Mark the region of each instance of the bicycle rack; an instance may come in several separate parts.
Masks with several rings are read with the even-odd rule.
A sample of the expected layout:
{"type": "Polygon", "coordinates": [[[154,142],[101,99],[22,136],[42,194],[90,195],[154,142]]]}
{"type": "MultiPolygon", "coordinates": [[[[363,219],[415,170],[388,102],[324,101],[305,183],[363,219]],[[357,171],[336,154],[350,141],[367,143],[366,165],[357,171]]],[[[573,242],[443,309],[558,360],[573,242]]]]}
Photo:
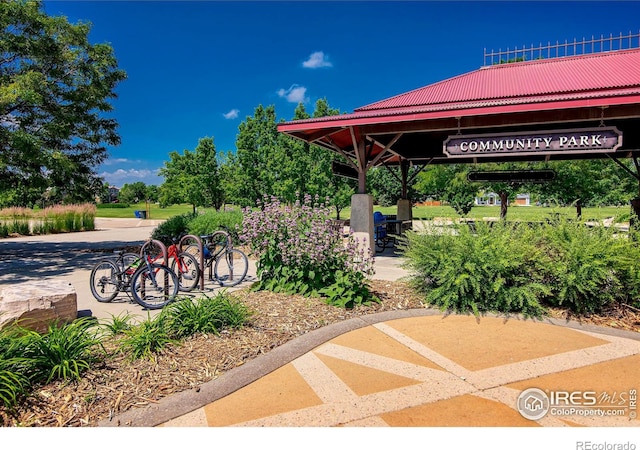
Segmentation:
{"type": "MultiPolygon", "coordinates": [[[[142,246],[140,252],[140,257],[143,258],[144,256],[144,251],[146,247],[152,244],[156,245],[161,249],[163,257],[163,264],[168,265],[168,252],[165,244],[158,240],[148,239],[142,246]]],[[[169,274],[165,273],[165,282],[164,284],[165,294],[168,294],[168,275],[169,274]]],[[[144,289],[142,293],[143,297],[145,294],[144,289]]]]}
{"type": "Polygon", "coordinates": [[[193,240],[195,241],[198,247],[200,259],[199,263],[200,265],[200,271],[199,275],[200,279],[200,289],[204,291],[204,254],[202,240],[198,236],[192,235],[185,235],[179,240],[178,246],[179,252],[183,252],[182,251],[183,242],[193,240]]]}
{"type": "MultiPolygon", "coordinates": [[[[220,235],[226,236],[225,237],[227,242],[225,247],[229,250],[233,249],[232,248],[233,242],[229,233],[223,230],[218,230],[220,231],[216,231],[210,235],[209,234],[209,238],[212,242],[213,241],[215,236],[220,235]]],[[[213,264],[212,264],[210,265],[209,266],[209,280],[213,279],[213,264]]],[[[230,275],[230,279],[233,279],[233,270],[231,267],[230,275]]]]}

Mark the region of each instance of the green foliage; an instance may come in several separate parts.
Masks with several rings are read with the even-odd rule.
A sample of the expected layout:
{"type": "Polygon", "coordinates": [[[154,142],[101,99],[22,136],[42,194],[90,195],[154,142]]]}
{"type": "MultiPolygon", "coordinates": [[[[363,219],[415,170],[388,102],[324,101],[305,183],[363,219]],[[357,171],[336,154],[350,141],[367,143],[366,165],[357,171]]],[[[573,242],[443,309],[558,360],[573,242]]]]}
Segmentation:
{"type": "Polygon", "coordinates": [[[28,359],[32,367],[29,376],[33,381],[47,383],[54,379],[73,380],[80,379],[82,372],[89,369],[98,359],[95,350],[101,347],[101,342],[96,333],[96,323],[93,318],[81,318],[62,326],[55,323],[50,324],[46,333],[42,334],[26,329],[22,329],[19,338],[22,342],[24,358],[28,359]]]}
{"type": "Polygon", "coordinates": [[[128,330],[132,329],[132,321],[135,317],[130,314],[125,312],[115,316],[112,314],[110,319],[100,324],[102,328],[108,336],[115,336],[123,334],[128,330]]]}
{"type": "MultiPolygon", "coordinates": [[[[300,192],[328,200],[328,204],[335,207],[337,214],[349,204],[351,191],[355,186],[354,181],[333,175],[331,167],[332,160],[339,160],[344,163],[342,156],[316,145],[311,145],[277,131],[278,122],[274,106],[259,106],[255,108],[253,117],[248,117],[240,124],[236,142],[237,153],[225,155],[225,161],[221,168],[223,184],[228,195],[229,202],[243,207],[254,206],[265,196],[273,196],[286,203],[294,203],[300,192]]],[[[339,114],[338,110],[330,107],[325,99],[320,99],[316,102],[313,118],[339,114]]],[[[311,117],[301,102],[295,109],[293,120],[306,119],[311,117]]]]}
{"type": "Polygon", "coordinates": [[[165,183],[160,187],[159,198],[161,205],[165,206],[178,203],[187,202],[192,204],[194,208],[198,206],[220,208],[224,202],[224,193],[222,189],[215,147],[212,138],[207,137],[200,139],[195,151],[185,150],[182,155],[175,151],[170,153],[170,160],[165,162],[165,166],[160,170],[160,174],[165,177],[165,183]]]}
{"type": "Polygon", "coordinates": [[[609,304],[627,299],[627,290],[632,286],[625,286],[624,279],[637,271],[628,269],[631,263],[636,270],[638,265],[634,260],[638,255],[637,249],[629,239],[616,237],[614,227],[588,227],[581,223],[562,220],[545,227],[544,237],[540,237],[548,252],[552,257],[552,263],[548,267],[550,282],[554,287],[554,297],[550,299],[550,304],[567,307],[579,314],[599,312],[609,304]]]}
{"type": "Polygon", "coordinates": [[[251,315],[244,304],[225,292],[221,292],[213,297],[204,295],[198,299],[194,300],[187,298],[171,304],[162,311],[165,323],[171,335],[176,338],[184,338],[199,333],[211,333],[218,334],[223,328],[237,328],[243,325],[251,315]]]}
{"type": "Polygon", "coordinates": [[[188,213],[175,216],[168,219],[159,225],[152,231],[151,238],[162,242],[167,246],[173,244],[172,239],[184,234],[188,233],[189,223],[197,216],[191,213],[188,213]]]}
{"type": "Polygon", "coordinates": [[[311,296],[325,295],[331,304],[351,307],[377,300],[368,289],[366,276],[373,273],[373,261],[367,251],[358,245],[352,235],[345,240],[329,218],[329,207],[313,201],[308,196],[291,206],[284,206],[275,199],[266,199],[259,209],[245,212],[240,238],[258,258],[257,267],[258,281],[253,285],[253,289],[311,296]]]}
{"type": "Polygon", "coordinates": [[[0,210],[0,235],[5,237],[11,234],[32,235],[67,232],[86,231],[95,229],[95,219],[96,209],[94,204],[82,204],[80,205],[58,205],[39,210],[34,210],[27,208],[7,208],[0,210]]]}
{"type": "Polygon", "coordinates": [[[326,303],[335,306],[346,308],[352,308],[358,304],[363,304],[367,305],[379,301],[370,291],[365,276],[362,272],[357,272],[338,270],[333,275],[332,283],[325,287],[319,289],[318,293],[325,298],[326,303]]]}
{"type": "Polygon", "coordinates": [[[425,293],[427,302],[445,310],[478,315],[487,311],[514,312],[537,317],[545,313],[541,300],[550,294],[550,290],[536,269],[544,264],[544,255],[533,244],[534,231],[528,227],[515,224],[498,223],[491,226],[481,223],[473,230],[465,225],[456,229],[455,233],[421,234],[409,231],[404,248],[407,259],[407,267],[415,273],[412,282],[416,288],[425,293]]]}
{"type": "Polygon", "coordinates": [[[467,181],[467,176],[466,172],[458,172],[448,184],[442,199],[448,202],[455,209],[457,213],[464,217],[470,212],[474,204],[476,195],[478,191],[477,186],[467,181]]]}
{"type": "Polygon", "coordinates": [[[70,24],[66,17],[50,17],[43,11],[42,1],[28,0],[0,2],[0,50],[3,56],[2,76],[0,80],[0,115],[3,119],[0,125],[0,205],[32,205],[40,201],[73,203],[92,200],[103,186],[94,169],[107,158],[107,146],[120,144],[116,121],[108,117],[117,84],[126,78],[126,74],[119,70],[110,44],[91,44],[88,37],[91,27],[86,23],[70,24]]]}
{"type": "Polygon", "coordinates": [[[163,350],[168,345],[177,342],[170,337],[163,315],[161,314],[153,318],[149,315],[146,320],[129,329],[124,330],[124,336],[120,343],[120,348],[127,353],[132,360],[147,358],[152,358],[153,355],[163,350]]]}
{"type": "Polygon", "coordinates": [[[147,186],[142,182],[136,182],[129,184],[124,184],[120,190],[118,196],[118,200],[127,204],[131,203],[135,203],[142,202],[147,200],[147,186]]]}
{"type": "Polygon", "coordinates": [[[238,236],[239,230],[242,225],[243,215],[241,210],[230,210],[228,211],[208,211],[203,214],[197,215],[188,223],[187,228],[188,233],[198,236],[203,235],[210,234],[216,231],[222,230],[229,233],[233,240],[234,244],[239,244],[239,238],[238,236]]]}
{"type": "Polygon", "coordinates": [[[547,306],[564,306],[579,314],[597,313],[616,302],[636,303],[639,297],[640,248],[632,237],[617,234],[616,229],[599,226],[587,227],[584,222],[560,220],[536,225],[505,222],[495,223],[492,227],[483,223],[475,224],[475,231],[464,225],[452,233],[442,232],[408,233],[404,248],[408,266],[414,274],[412,282],[425,296],[426,301],[445,310],[478,314],[489,311],[537,316],[542,315],[547,306]]]}
{"type": "Polygon", "coordinates": [[[132,360],[152,357],[171,344],[177,344],[182,339],[198,333],[217,333],[224,328],[236,328],[242,326],[251,315],[247,308],[240,301],[223,292],[213,297],[204,296],[196,300],[185,298],[179,299],[169,305],[157,316],[153,318],[149,317],[144,321],[130,328],[123,330],[124,336],[120,343],[121,350],[127,353],[132,360]]]}
{"type": "Polygon", "coordinates": [[[131,205],[128,203],[100,203],[96,205],[98,210],[99,209],[119,209],[130,208],[131,205]]]}
{"type": "Polygon", "coordinates": [[[15,328],[7,327],[0,329],[0,406],[10,409],[14,407],[20,399],[28,395],[30,388],[30,382],[27,376],[31,368],[27,361],[23,356],[23,342],[18,339],[15,333],[15,328]]]}

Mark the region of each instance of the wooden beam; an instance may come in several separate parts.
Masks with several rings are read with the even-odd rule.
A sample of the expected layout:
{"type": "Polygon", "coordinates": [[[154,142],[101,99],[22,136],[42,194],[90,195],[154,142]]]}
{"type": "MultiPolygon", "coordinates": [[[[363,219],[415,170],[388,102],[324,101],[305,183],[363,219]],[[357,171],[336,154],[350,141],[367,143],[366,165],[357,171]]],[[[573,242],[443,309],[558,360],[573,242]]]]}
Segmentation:
{"type": "Polygon", "coordinates": [[[365,171],[364,158],[364,142],[358,143],[355,135],[355,131],[353,127],[349,127],[351,137],[353,146],[356,152],[356,161],[358,165],[358,171],[365,171]],[[362,152],[359,144],[363,144],[362,152]]]}
{"type": "MultiPolygon", "coordinates": [[[[367,169],[371,168],[372,167],[388,152],[394,153],[397,156],[401,156],[396,153],[392,151],[392,147],[402,135],[402,133],[399,133],[390,141],[374,159],[367,164],[367,169]]],[[[373,139],[372,142],[376,142],[373,139]]]]}

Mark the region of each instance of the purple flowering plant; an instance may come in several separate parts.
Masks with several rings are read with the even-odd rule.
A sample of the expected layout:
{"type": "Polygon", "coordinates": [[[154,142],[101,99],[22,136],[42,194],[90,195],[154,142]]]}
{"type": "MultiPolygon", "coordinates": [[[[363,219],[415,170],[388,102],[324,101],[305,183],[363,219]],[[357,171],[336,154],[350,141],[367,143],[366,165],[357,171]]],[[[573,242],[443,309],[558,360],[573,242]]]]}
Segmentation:
{"type": "Polygon", "coordinates": [[[351,233],[345,238],[330,217],[331,208],[307,194],[292,205],[283,204],[275,197],[265,197],[255,209],[245,208],[243,222],[239,238],[258,259],[257,266],[258,281],[253,289],[325,297],[328,303],[346,307],[377,300],[368,289],[368,277],[373,274],[373,257],[357,241],[351,233]]]}

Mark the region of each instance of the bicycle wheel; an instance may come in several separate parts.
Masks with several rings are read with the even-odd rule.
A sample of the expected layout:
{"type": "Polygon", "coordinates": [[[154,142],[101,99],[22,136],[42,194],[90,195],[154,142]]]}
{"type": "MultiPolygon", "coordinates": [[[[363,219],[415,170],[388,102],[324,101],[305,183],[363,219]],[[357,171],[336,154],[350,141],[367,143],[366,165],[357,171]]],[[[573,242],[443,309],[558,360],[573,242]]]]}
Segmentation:
{"type": "Polygon", "coordinates": [[[197,286],[200,279],[200,270],[198,261],[192,254],[184,252],[178,255],[178,259],[172,257],[171,268],[177,275],[179,283],[179,288],[181,291],[190,292],[197,286]]]}
{"type": "Polygon", "coordinates": [[[179,290],[179,283],[176,275],[168,266],[155,263],[150,265],[145,264],[134,274],[131,283],[131,290],[134,300],[143,307],[149,309],[160,309],[169,303],[174,300],[179,290]]]}
{"type": "Polygon", "coordinates": [[[217,258],[214,267],[214,277],[221,286],[229,287],[237,285],[243,281],[248,271],[248,258],[243,252],[237,249],[233,249],[225,252],[217,258]]]}
{"type": "Polygon", "coordinates": [[[111,302],[117,295],[119,291],[118,275],[119,271],[117,266],[112,260],[102,260],[97,263],[92,270],[90,276],[90,284],[91,292],[98,302],[111,302]]]}

